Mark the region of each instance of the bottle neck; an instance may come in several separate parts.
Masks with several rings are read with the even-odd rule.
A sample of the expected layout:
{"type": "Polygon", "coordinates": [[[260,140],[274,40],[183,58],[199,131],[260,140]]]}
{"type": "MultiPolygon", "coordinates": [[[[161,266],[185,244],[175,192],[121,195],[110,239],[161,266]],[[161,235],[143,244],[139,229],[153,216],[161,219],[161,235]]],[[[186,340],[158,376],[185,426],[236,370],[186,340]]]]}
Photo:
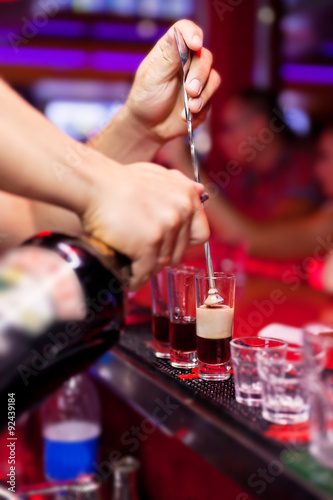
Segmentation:
{"type": "Polygon", "coordinates": [[[120,470],[116,470],[114,473],[114,489],[113,500],[139,500],[137,492],[137,471],[135,470],[128,471],[120,470]]]}

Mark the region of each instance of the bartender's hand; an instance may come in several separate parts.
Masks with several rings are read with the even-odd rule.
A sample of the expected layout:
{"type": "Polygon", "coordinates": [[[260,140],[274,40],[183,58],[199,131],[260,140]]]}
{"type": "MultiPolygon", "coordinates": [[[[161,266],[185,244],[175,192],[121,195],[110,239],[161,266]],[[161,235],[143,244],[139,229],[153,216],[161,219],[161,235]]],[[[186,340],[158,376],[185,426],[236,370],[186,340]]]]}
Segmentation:
{"type": "Polygon", "coordinates": [[[185,118],[182,84],[183,77],[181,63],[174,34],[174,26],[181,32],[187,44],[193,52],[193,57],[190,70],[187,77],[186,89],[190,97],[190,109],[193,115],[193,122],[194,128],[205,119],[209,106],[210,99],[220,84],[220,77],[212,67],[212,54],[203,45],[203,31],[191,21],[184,20],[178,22],[163,36],[143,61],[137,71],[131,91],[126,103],[108,125],[91,141],[90,145],[108,157],[123,163],[130,163],[140,161],[151,161],[163,144],[175,137],[188,134],[185,118]]]}
{"type": "Polygon", "coordinates": [[[209,101],[220,84],[220,78],[218,74],[212,67],[212,55],[210,51],[203,47],[203,31],[191,21],[184,20],[176,22],[158,42],[141,64],[136,74],[135,80],[126,105],[129,110],[140,122],[142,126],[147,128],[159,139],[164,142],[180,135],[187,135],[185,116],[182,112],[184,108],[182,85],[182,69],[174,33],[174,26],[181,32],[188,46],[193,52],[192,63],[186,81],[186,90],[190,97],[190,110],[193,115],[193,125],[195,126],[205,119],[209,105],[209,101]]]}
{"type": "Polygon", "coordinates": [[[128,256],[132,261],[132,277],[130,285],[133,290],[137,289],[147,282],[153,273],[159,272],[166,264],[174,265],[181,261],[184,252],[189,245],[197,245],[207,240],[209,236],[208,224],[200,202],[203,186],[192,181],[177,171],[169,171],[157,165],[145,163],[139,163],[115,168],[110,173],[110,165],[105,165],[105,171],[94,172],[91,193],[87,200],[87,207],[81,215],[85,230],[114,249],[128,256]]]}

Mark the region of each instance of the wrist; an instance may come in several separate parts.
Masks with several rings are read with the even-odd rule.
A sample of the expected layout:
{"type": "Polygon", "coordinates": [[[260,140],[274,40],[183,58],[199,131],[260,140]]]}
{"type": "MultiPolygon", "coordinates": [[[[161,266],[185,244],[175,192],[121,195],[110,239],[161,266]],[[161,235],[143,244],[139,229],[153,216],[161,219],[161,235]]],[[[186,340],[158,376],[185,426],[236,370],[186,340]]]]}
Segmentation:
{"type": "Polygon", "coordinates": [[[155,127],[153,123],[150,123],[138,114],[131,106],[130,102],[126,102],[122,109],[120,110],[119,114],[125,128],[133,134],[133,137],[138,141],[143,141],[152,146],[157,150],[167,142],[163,136],[159,134],[155,127]]]}
{"type": "Polygon", "coordinates": [[[128,104],[125,104],[104,130],[91,141],[90,146],[101,153],[110,158],[123,164],[126,164],[143,161],[151,161],[163,144],[163,142],[158,135],[153,133],[152,129],[142,120],[128,104]]]}
{"type": "Polygon", "coordinates": [[[122,168],[118,163],[107,158],[102,154],[84,145],[85,151],[85,155],[82,159],[80,166],[74,170],[68,178],[68,188],[72,193],[69,209],[76,213],[81,219],[87,211],[98,198],[101,187],[109,178],[113,179],[115,183],[110,183],[110,197],[112,197],[112,186],[116,183],[117,173],[122,168]]]}

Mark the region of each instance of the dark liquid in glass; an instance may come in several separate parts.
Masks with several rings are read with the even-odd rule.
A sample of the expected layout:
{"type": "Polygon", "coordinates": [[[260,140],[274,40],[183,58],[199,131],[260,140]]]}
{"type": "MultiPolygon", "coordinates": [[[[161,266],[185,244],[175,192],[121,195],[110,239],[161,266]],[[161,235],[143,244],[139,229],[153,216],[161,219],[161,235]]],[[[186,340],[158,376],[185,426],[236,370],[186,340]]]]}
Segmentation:
{"type": "Polygon", "coordinates": [[[221,364],[229,361],[231,356],[230,351],[230,347],[231,335],[230,337],[219,339],[210,339],[199,337],[197,337],[198,353],[198,358],[201,362],[209,364],[221,364]]]}
{"type": "Polygon", "coordinates": [[[196,321],[194,317],[189,321],[185,321],[181,319],[176,321],[170,322],[170,345],[172,349],[183,352],[192,352],[197,350],[196,327],[196,321]]]}
{"type": "Polygon", "coordinates": [[[169,342],[169,318],[170,317],[159,314],[155,314],[152,318],[152,325],[153,335],[156,340],[162,343],[168,344],[169,342]]]}

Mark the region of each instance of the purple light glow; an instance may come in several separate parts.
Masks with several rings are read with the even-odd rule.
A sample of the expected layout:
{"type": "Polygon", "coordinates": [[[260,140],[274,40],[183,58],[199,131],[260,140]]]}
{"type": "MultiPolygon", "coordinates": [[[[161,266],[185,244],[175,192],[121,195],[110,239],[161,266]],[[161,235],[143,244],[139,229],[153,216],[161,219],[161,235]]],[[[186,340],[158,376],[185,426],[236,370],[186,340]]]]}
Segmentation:
{"type": "Polygon", "coordinates": [[[328,57],[333,57],[333,42],[323,42],[320,47],[323,54],[328,57]]]}
{"type": "Polygon", "coordinates": [[[94,69],[100,71],[104,71],[135,72],[137,68],[145,56],[145,54],[135,53],[110,52],[102,51],[89,53],[84,51],[76,50],[49,49],[39,48],[29,48],[21,47],[16,54],[13,49],[9,47],[0,47],[0,65],[7,66],[41,67],[59,69],[57,70],[78,69],[94,69]]]}
{"type": "MultiPolygon", "coordinates": [[[[166,28],[158,26],[151,35],[148,31],[146,36],[142,35],[138,29],[138,24],[102,22],[97,22],[91,24],[83,21],[61,20],[49,20],[46,25],[38,28],[38,36],[72,39],[79,38],[89,38],[101,40],[141,42],[147,41],[151,42],[155,42],[163,36],[166,28]]],[[[10,32],[22,37],[20,25],[13,26],[0,30],[0,42],[6,45],[9,43],[8,38],[10,32]]]]}
{"type": "Polygon", "coordinates": [[[87,30],[87,24],[82,21],[77,21],[55,20],[49,20],[47,24],[43,27],[39,27],[39,34],[42,36],[52,36],[64,38],[75,38],[82,37],[86,34],[87,30]]]}
{"type": "Polygon", "coordinates": [[[301,64],[296,64],[288,63],[281,66],[280,71],[280,75],[283,80],[290,83],[304,83],[308,84],[333,85],[333,67],[301,64]]]}
{"type": "Polygon", "coordinates": [[[16,29],[9,29],[1,28],[0,31],[0,43],[3,44],[8,44],[9,42],[7,37],[9,32],[11,31],[15,33],[18,33],[14,30],[16,29]]]}
{"type": "Polygon", "coordinates": [[[10,47],[0,47],[0,65],[13,66],[38,67],[42,67],[62,69],[78,69],[84,67],[87,63],[87,55],[84,51],[76,50],[47,49],[41,48],[36,48],[18,47],[16,52],[10,47]]]}
{"type": "Polygon", "coordinates": [[[135,72],[145,56],[145,54],[133,53],[109,52],[104,52],[95,52],[92,56],[92,64],[93,68],[102,71],[110,71],[110,70],[122,72],[135,72]]]}
{"type": "Polygon", "coordinates": [[[105,40],[115,40],[124,41],[141,42],[146,40],[155,42],[156,41],[163,36],[165,32],[165,28],[157,27],[156,31],[153,36],[149,36],[145,39],[139,34],[137,29],[137,25],[129,24],[104,23],[100,22],[92,25],[91,27],[91,31],[93,38],[105,40]]]}

